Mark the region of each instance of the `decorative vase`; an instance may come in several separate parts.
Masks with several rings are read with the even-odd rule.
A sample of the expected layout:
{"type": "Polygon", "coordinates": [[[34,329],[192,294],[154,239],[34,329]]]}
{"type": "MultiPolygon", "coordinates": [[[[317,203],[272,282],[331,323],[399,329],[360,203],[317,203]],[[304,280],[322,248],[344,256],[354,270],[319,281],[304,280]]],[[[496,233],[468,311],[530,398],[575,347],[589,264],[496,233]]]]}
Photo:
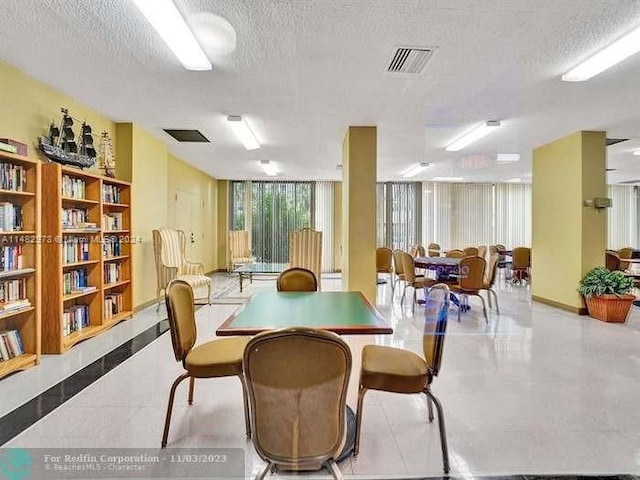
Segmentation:
{"type": "Polygon", "coordinates": [[[585,297],[587,308],[590,316],[605,322],[620,323],[625,322],[632,304],[636,297],[632,295],[624,295],[606,294],[599,296],[590,296],[585,297]]]}

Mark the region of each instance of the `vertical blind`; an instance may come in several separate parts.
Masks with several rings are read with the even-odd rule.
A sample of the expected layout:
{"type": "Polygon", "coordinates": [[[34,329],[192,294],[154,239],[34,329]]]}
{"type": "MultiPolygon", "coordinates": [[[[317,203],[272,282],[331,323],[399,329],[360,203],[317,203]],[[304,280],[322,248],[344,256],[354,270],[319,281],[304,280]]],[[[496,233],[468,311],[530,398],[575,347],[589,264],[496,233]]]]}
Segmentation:
{"type": "Polygon", "coordinates": [[[626,185],[609,185],[607,188],[607,196],[612,199],[612,208],[607,209],[607,248],[616,250],[626,247],[638,248],[638,208],[637,187],[626,185]]]}
{"type": "Polygon", "coordinates": [[[334,231],[334,182],[326,181],[321,181],[315,183],[315,229],[322,232],[322,262],[321,269],[325,272],[332,271],[334,263],[334,251],[333,247],[334,231]]]}
{"type": "Polygon", "coordinates": [[[451,207],[450,211],[451,221],[451,241],[454,246],[461,247],[493,244],[493,226],[494,218],[493,213],[494,197],[493,184],[459,184],[451,184],[451,207]]]}
{"type": "Polygon", "coordinates": [[[531,184],[500,183],[502,184],[496,184],[495,223],[495,230],[494,243],[498,243],[511,246],[527,246],[531,245],[532,233],[532,188],[531,184]]]}
{"type": "Polygon", "coordinates": [[[412,245],[420,243],[422,214],[421,184],[416,182],[410,183],[401,183],[390,182],[377,184],[377,241],[379,246],[387,246],[393,249],[401,249],[407,251],[412,245]]]}

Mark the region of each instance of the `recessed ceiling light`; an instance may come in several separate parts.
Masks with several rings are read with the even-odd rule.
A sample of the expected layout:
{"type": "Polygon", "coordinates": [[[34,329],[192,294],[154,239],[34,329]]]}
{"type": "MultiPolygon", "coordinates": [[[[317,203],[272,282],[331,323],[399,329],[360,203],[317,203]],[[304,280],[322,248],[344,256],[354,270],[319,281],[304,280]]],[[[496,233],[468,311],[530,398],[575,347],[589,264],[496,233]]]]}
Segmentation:
{"type": "Polygon", "coordinates": [[[514,153],[512,154],[497,154],[496,159],[497,162],[502,163],[506,163],[515,162],[519,161],[521,157],[520,154],[514,153]]]}
{"type": "Polygon", "coordinates": [[[133,0],[137,7],[187,70],[203,71],[212,69],[212,65],[172,0],[133,0]]]}
{"type": "Polygon", "coordinates": [[[636,150],[631,153],[635,156],[640,156],[640,149],[638,150],[636,150]]]}
{"type": "Polygon", "coordinates": [[[268,160],[262,160],[261,162],[260,160],[260,165],[264,172],[269,176],[277,176],[278,173],[274,164],[268,160]]]}
{"type": "Polygon", "coordinates": [[[235,133],[239,140],[243,143],[244,147],[248,150],[252,150],[260,148],[260,144],[244,119],[240,116],[231,115],[227,117],[227,120],[233,129],[235,133]]]}
{"type": "Polygon", "coordinates": [[[520,178],[514,178],[506,180],[507,183],[521,183],[522,181],[522,179],[520,178]]]}
{"type": "Polygon", "coordinates": [[[464,181],[464,179],[460,177],[437,177],[433,178],[433,181],[448,182],[460,182],[464,181]]]}
{"type": "Polygon", "coordinates": [[[412,177],[423,171],[430,166],[430,164],[425,162],[420,162],[422,163],[417,163],[413,165],[402,174],[403,177],[406,178],[412,177]]]}
{"type": "Polygon", "coordinates": [[[639,27],[581,63],[562,76],[562,81],[572,81],[574,82],[587,80],[640,51],[640,27],[639,27]]]}
{"type": "Polygon", "coordinates": [[[502,124],[498,121],[487,121],[487,122],[474,128],[444,148],[447,151],[459,151],[472,143],[484,137],[498,128],[502,124]]]}

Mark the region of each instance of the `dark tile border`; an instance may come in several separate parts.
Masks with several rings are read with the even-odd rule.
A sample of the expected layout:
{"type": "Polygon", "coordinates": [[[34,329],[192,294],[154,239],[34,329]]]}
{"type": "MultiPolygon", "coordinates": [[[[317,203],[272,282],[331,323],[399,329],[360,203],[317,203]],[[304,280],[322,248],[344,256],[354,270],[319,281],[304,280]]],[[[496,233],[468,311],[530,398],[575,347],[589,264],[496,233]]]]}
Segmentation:
{"type": "Polygon", "coordinates": [[[132,338],[113,350],[27,402],[9,413],[0,418],[0,445],[3,445],[96,381],[113,369],[154,341],[169,330],[169,322],[165,319],[132,338]]]}

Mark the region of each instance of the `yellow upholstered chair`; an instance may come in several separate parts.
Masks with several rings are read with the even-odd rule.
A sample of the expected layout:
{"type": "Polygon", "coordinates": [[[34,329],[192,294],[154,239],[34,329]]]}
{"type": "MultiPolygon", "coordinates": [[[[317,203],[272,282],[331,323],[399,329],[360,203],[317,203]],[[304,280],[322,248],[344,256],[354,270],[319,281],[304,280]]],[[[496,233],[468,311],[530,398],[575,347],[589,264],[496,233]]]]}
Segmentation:
{"type": "Polygon", "coordinates": [[[531,253],[531,249],[527,247],[517,247],[512,250],[512,269],[514,282],[522,280],[526,278],[530,282],[531,253]]]}
{"type": "Polygon", "coordinates": [[[422,257],[426,256],[426,252],[424,247],[421,245],[417,244],[410,247],[409,253],[412,257],[416,258],[418,257],[422,257]]]}
{"type": "Polygon", "coordinates": [[[411,351],[397,348],[377,345],[367,345],[363,348],[356,419],[356,436],[354,450],[354,456],[359,454],[364,395],[369,389],[389,392],[410,394],[423,393],[427,396],[429,421],[434,420],[432,403],[436,405],[438,417],[444,468],[445,473],[449,472],[449,462],[443,410],[439,400],[432,394],[431,387],[434,378],[440,372],[449,306],[449,290],[445,284],[437,284],[429,289],[425,299],[425,317],[423,341],[423,357],[411,351]]]}
{"type": "Polygon", "coordinates": [[[289,233],[289,262],[288,267],[295,267],[304,268],[313,272],[316,277],[318,284],[318,289],[321,290],[322,241],[322,232],[313,230],[309,228],[304,228],[298,231],[289,233]]]}
{"type": "Polygon", "coordinates": [[[486,256],[487,250],[487,246],[486,246],[483,245],[478,247],[478,256],[485,258],[486,256]]]}
{"type": "MultiPolygon", "coordinates": [[[[488,317],[484,298],[478,293],[485,288],[485,275],[486,263],[485,259],[475,256],[469,256],[461,259],[459,266],[459,280],[458,284],[450,286],[451,290],[464,296],[464,300],[468,296],[476,296],[481,299],[486,323],[488,324],[488,317]]],[[[461,298],[460,306],[458,309],[458,321],[460,321],[460,316],[461,308],[463,303],[461,298]]]]}
{"type": "Polygon", "coordinates": [[[251,338],[245,337],[230,337],[212,341],[196,346],[197,333],[193,301],[193,292],[191,287],[187,282],[180,280],[174,280],[167,287],[166,304],[173,348],[176,360],[182,363],[185,372],[176,379],[171,387],[167,410],[161,446],[165,447],[167,442],[174,399],[177,387],[185,379],[190,378],[188,401],[190,406],[193,402],[195,378],[210,378],[236,376],[241,380],[244,402],[246,434],[250,438],[250,430],[248,404],[242,367],[242,358],[245,347],[251,338]]]}
{"type": "Polygon", "coordinates": [[[427,248],[427,252],[429,257],[439,257],[441,248],[439,244],[435,243],[430,243],[427,248]]]}
{"type": "Polygon", "coordinates": [[[254,259],[249,242],[249,232],[245,230],[233,230],[229,232],[229,271],[233,271],[235,267],[242,264],[253,263],[254,259]]]}
{"type": "Polygon", "coordinates": [[[479,256],[479,249],[476,247],[468,247],[463,250],[465,256],[479,256]]]}
{"type": "Polygon", "coordinates": [[[620,263],[620,258],[618,252],[610,250],[605,251],[605,267],[611,271],[619,271],[621,262],[620,263]]]}
{"type": "Polygon", "coordinates": [[[403,274],[403,279],[405,283],[401,300],[401,304],[403,304],[407,287],[413,287],[412,308],[412,312],[415,308],[415,305],[417,301],[417,290],[436,284],[437,280],[429,279],[422,275],[416,275],[415,260],[411,255],[405,252],[398,251],[397,257],[402,264],[403,274]]]}
{"type": "Polygon", "coordinates": [[[309,270],[303,268],[293,267],[282,272],[277,279],[277,291],[282,292],[312,292],[318,290],[317,280],[314,274],[309,270]]]}
{"type": "Polygon", "coordinates": [[[487,297],[490,309],[492,306],[492,302],[491,295],[495,300],[497,313],[499,314],[499,307],[497,295],[496,291],[494,289],[497,274],[499,259],[499,253],[493,253],[490,257],[489,262],[484,281],[483,290],[487,290],[487,297]]]}
{"type": "Polygon", "coordinates": [[[390,248],[386,247],[378,247],[376,250],[376,271],[379,275],[381,273],[388,274],[391,283],[392,291],[394,287],[393,277],[393,252],[390,248]]]}
{"type": "Polygon", "coordinates": [[[335,461],[343,449],[346,438],[346,395],[352,360],[349,346],[335,333],[303,327],[296,327],[259,334],[250,341],[245,350],[243,364],[251,408],[251,421],[253,442],[258,454],[268,464],[256,478],[261,480],[271,468],[283,470],[319,470],[325,465],[336,479],[343,478],[335,461]]]}
{"type": "Polygon", "coordinates": [[[195,298],[210,302],[211,286],[211,278],[204,274],[204,268],[202,264],[190,262],[185,258],[186,236],[183,231],[169,228],[161,228],[152,231],[157,280],[156,296],[158,300],[157,309],[162,301],[161,293],[173,279],[185,280],[193,288],[195,298]]]}
{"type": "Polygon", "coordinates": [[[446,252],[445,256],[448,258],[462,258],[466,256],[464,251],[460,250],[450,250],[446,252]]]}
{"type": "Polygon", "coordinates": [[[406,253],[401,250],[397,249],[392,251],[393,260],[393,264],[395,276],[395,280],[392,285],[392,290],[395,286],[400,281],[404,282],[405,280],[404,271],[404,267],[401,255],[402,253],[406,253]]]}
{"type": "Polygon", "coordinates": [[[625,262],[624,259],[631,259],[634,251],[634,249],[630,247],[626,247],[618,250],[618,254],[620,261],[619,270],[624,271],[628,270],[630,267],[630,262],[625,262]]]}

